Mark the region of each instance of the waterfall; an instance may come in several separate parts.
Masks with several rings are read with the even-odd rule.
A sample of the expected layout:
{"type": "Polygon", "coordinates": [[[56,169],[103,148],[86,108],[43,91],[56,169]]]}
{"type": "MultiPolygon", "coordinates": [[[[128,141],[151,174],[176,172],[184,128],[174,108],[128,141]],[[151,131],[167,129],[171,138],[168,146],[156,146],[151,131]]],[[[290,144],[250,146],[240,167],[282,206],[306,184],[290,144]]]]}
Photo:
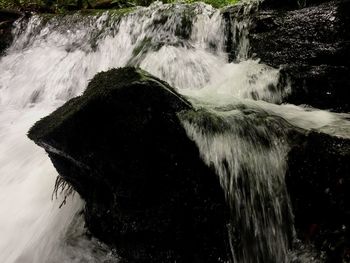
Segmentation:
{"type": "MultiPolygon", "coordinates": [[[[64,206],[64,195],[51,199],[57,173],[45,153],[26,138],[27,131],[36,121],[54,110],[68,100],[81,94],[89,81],[97,72],[128,65],[140,67],[166,81],[191,100],[199,112],[180,117],[191,139],[195,141],[206,164],[214,168],[218,175],[232,211],[232,220],[227,233],[232,236],[232,254],[235,262],[289,262],[290,244],[293,220],[284,181],[286,165],[285,158],[289,147],[286,132],[290,128],[314,129],[337,136],[349,137],[350,124],[345,120],[347,116],[305,107],[279,104],[292,87],[278,85],[279,70],[249,58],[249,42],[247,37],[250,20],[236,19],[231,28],[236,54],[235,63],[230,63],[225,47],[227,43],[227,25],[222,12],[202,3],[190,4],[162,4],[157,2],[146,8],[135,8],[126,12],[111,11],[90,15],[76,14],[60,16],[41,15],[17,21],[13,32],[15,39],[0,62],[0,261],[5,263],[24,262],[118,262],[116,253],[94,239],[86,236],[81,214],[83,203],[77,194],[69,198],[64,206]],[[235,244],[240,244],[242,251],[235,251],[235,244]]],[[[254,5],[250,4],[241,6],[246,17],[254,5]]]]}
{"type": "Polygon", "coordinates": [[[226,194],[226,198],[233,212],[230,233],[242,247],[242,251],[237,252],[233,250],[235,262],[288,262],[288,236],[293,232],[292,219],[284,178],[286,168],[285,159],[287,153],[286,136],[288,125],[282,120],[269,116],[262,112],[237,107],[229,109],[212,110],[202,116],[196,114],[194,118],[183,117],[185,127],[189,135],[197,144],[204,160],[209,166],[213,166],[220,178],[221,184],[226,194]]]}

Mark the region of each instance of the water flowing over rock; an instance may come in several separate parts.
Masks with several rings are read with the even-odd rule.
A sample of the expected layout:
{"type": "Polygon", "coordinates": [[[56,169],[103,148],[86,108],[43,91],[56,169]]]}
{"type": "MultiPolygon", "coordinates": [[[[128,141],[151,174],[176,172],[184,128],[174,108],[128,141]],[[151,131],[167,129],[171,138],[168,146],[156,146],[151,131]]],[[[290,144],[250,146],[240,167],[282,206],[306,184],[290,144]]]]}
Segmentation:
{"type": "Polygon", "coordinates": [[[232,214],[229,232],[233,248],[234,262],[288,262],[288,251],[291,246],[290,242],[293,238],[293,226],[291,210],[285,185],[284,176],[286,169],[285,157],[288,151],[287,138],[291,136],[291,127],[278,118],[270,117],[261,112],[236,106],[229,109],[218,109],[202,113],[196,112],[186,113],[181,117],[189,136],[196,142],[207,165],[213,167],[220,179],[221,184],[226,194],[226,198],[231,210],[232,214]]]}
{"type": "Polygon", "coordinates": [[[182,262],[220,262],[230,260],[236,263],[327,262],[340,262],[348,257],[347,211],[346,192],[348,168],[348,139],[350,135],[349,114],[316,109],[303,104],[346,112],[345,75],[347,71],[348,29],[343,22],[348,20],[347,1],[334,1],[321,4],[311,1],[275,6],[276,1],[251,0],[220,11],[202,3],[188,4],[162,4],[157,2],[148,7],[58,15],[34,15],[27,20],[17,20],[12,31],[14,40],[0,61],[0,260],[7,263],[30,262],[121,262],[119,256],[132,262],[182,262]],[[47,150],[61,176],[55,183],[56,171],[43,151],[25,137],[27,131],[38,119],[48,115],[68,101],[66,105],[42,120],[31,132],[31,137],[47,150]],[[334,89],[331,99],[324,100],[325,83],[334,89]],[[109,71],[95,76],[99,72],[129,66],[142,68],[136,71],[130,68],[109,71]],[[334,223],[325,215],[334,213],[342,219],[334,223]],[[79,193],[72,196],[68,181],[79,193]],[[85,228],[82,212],[85,206],[85,220],[90,231],[85,228]],[[54,184],[56,196],[50,201],[54,184]],[[309,211],[321,216],[318,221],[309,211]],[[320,69],[324,69],[326,80],[322,77],[320,69]],[[291,100],[300,106],[285,103],[291,100]],[[339,59],[329,60],[335,54],[339,59]]]}
{"type": "Polygon", "coordinates": [[[98,74],[90,83],[83,95],[70,101],[53,113],[36,124],[29,133],[29,137],[46,149],[60,176],[72,186],[86,202],[85,209],[86,222],[91,232],[102,240],[116,247],[119,254],[129,261],[146,262],[225,262],[230,252],[226,225],[228,221],[225,215],[228,211],[224,199],[224,195],[217,178],[201,160],[196,146],[187,137],[176,114],[184,110],[188,110],[193,107],[173,89],[165,83],[140,70],[125,68],[98,74]]]}
{"type": "Polygon", "coordinates": [[[13,40],[13,38],[11,32],[12,26],[15,20],[16,20],[23,15],[19,12],[11,10],[4,10],[0,9],[0,56],[2,55],[5,49],[9,47],[13,40]]]}

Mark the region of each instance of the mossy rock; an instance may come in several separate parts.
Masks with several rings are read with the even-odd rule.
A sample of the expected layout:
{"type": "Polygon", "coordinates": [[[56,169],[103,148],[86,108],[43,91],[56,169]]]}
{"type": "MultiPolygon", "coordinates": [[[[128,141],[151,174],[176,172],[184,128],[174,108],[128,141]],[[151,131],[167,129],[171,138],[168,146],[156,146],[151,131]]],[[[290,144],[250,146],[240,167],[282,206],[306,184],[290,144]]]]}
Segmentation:
{"type": "Polygon", "coordinates": [[[229,259],[229,244],[226,226],[228,222],[228,209],[223,191],[214,172],[203,163],[195,143],[189,139],[178,117],[179,112],[192,110],[191,104],[166,83],[139,69],[131,68],[120,68],[97,74],[90,83],[83,95],[68,102],[49,116],[42,119],[31,128],[28,136],[39,145],[45,148],[61,177],[71,185],[86,202],[85,215],[87,226],[93,235],[112,246],[117,248],[117,252],[128,262],[221,262],[229,259]]]}

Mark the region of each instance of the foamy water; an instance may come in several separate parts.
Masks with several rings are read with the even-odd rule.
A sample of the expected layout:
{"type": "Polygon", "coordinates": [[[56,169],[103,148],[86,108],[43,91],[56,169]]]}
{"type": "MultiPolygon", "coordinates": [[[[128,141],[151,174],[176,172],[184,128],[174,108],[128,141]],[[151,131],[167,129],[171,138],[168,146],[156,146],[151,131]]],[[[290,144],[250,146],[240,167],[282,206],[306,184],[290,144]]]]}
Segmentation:
{"type": "MultiPolygon", "coordinates": [[[[54,185],[57,174],[45,152],[26,137],[26,133],[35,122],[55,109],[69,99],[81,94],[89,81],[97,72],[127,65],[139,66],[169,83],[190,99],[197,108],[205,108],[226,123],[229,128],[220,133],[212,134],[199,122],[183,122],[189,135],[197,144],[206,163],[215,167],[234,213],[241,215],[231,225],[246,224],[245,232],[247,236],[257,233],[254,249],[258,254],[267,249],[266,257],[274,257],[275,262],[286,261],[289,249],[281,209],[290,209],[286,194],[276,197],[276,191],[284,192],[285,157],[288,147],[283,139],[285,135],[269,129],[270,122],[263,119],[272,115],[274,127],[279,125],[278,118],[282,117],[288,124],[305,129],[317,129],[334,135],[350,137],[348,116],[294,105],[277,105],[293,87],[288,86],[277,89],[279,71],[247,58],[247,21],[234,23],[236,32],[242,35],[238,50],[238,63],[229,63],[225,48],[225,23],[219,10],[203,4],[187,5],[164,5],[157,3],[148,8],[139,8],[123,16],[113,12],[92,16],[71,15],[63,17],[43,18],[34,15],[28,22],[18,22],[14,31],[15,41],[0,62],[0,262],[103,262],[107,260],[118,261],[113,253],[102,244],[86,236],[81,215],[83,204],[78,195],[69,198],[67,204],[60,207],[64,196],[51,200],[54,185]],[[255,190],[248,193],[240,188],[237,179],[255,190]],[[259,135],[269,143],[271,147],[263,147],[255,137],[259,135]],[[266,206],[265,200],[273,203],[272,213],[266,206]],[[242,204],[247,208],[243,215],[239,208],[242,204]],[[258,124],[256,116],[264,120],[258,124]],[[247,114],[247,109],[255,114],[247,114]],[[246,138],[245,133],[253,135],[246,138]]],[[[232,251],[237,262],[254,262],[255,257],[244,252],[232,251]]]]}

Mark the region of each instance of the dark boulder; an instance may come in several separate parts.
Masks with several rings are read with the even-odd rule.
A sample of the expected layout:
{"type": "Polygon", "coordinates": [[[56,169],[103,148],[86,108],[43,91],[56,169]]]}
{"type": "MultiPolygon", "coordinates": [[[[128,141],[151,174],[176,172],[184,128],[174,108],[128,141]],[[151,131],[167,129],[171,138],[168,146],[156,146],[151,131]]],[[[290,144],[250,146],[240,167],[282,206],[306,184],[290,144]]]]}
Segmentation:
{"type": "Polygon", "coordinates": [[[350,85],[350,29],[349,25],[350,19],[350,1],[330,1],[325,3],[291,11],[283,10],[274,10],[257,12],[253,21],[250,39],[252,55],[261,59],[262,62],[278,68],[282,67],[282,80],[290,79],[292,86],[292,92],[284,101],[295,104],[308,104],[315,107],[337,111],[350,111],[349,95],[350,85]]]}
{"type": "Polygon", "coordinates": [[[333,137],[328,135],[316,132],[310,132],[305,138],[303,143],[295,145],[291,150],[288,157],[288,163],[289,167],[286,179],[288,190],[290,195],[295,216],[295,225],[299,238],[305,242],[311,242],[317,247],[319,251],[324,251],[326,256],[326,262],[338,263],[345,262],[349,262],[350,258],[350,140],[346,139],[333,137]]]}
{"type": "Polygon", "coordinates": [[[13,37],[11,32],[14,21],[21,17],[22,15],[21,13],[17,11],[4,9],[0,9],[0,56],[4,54],[5,49],[9,47],[13,40],[13,37]]]}
{"type": "Polygon", "coordinates": [[[317,4],[328,1],[330,0],[283,0],[285,1],[277,0],[265,0],[261,3],[260,7],[263,9],[294,9],[301,8],[317,4]]]}
{"type": "Polygon", "coordinates": [[[218,178],[201,160],[197,147],[188,137],[177,116],[178,113],[193,108],[190,104],[166,83],[139,69],[129,68],[120,68],[101,73],[95,76],[82,96],[72,99],[60,108],[34,125],[29,132],[29,137],[46,150],[61,177],[73,187],[86,202],[85,211],[86,224],[93,235],[114,247],[126,262],[222,262],[228,259],[229,247],[227,230],[228,210],[218,178]]]}

